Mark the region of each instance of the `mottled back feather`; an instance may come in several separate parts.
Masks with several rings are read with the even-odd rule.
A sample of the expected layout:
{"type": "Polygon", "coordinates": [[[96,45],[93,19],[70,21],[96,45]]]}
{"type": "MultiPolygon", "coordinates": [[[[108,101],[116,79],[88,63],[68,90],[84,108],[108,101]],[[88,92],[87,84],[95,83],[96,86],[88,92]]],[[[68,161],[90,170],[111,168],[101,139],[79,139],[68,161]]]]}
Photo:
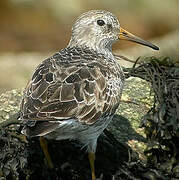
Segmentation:
{"type": "MultiPolygon", "coordinates": [[[[21,118],[27,127],[31,128],[35,126],[39,126],[40,120],[44,126],[44,121],[61,121],[73,118],[82,123],[90,125],[96,122],[100,117],[114,113],[114,108],[119,102],[123,86],[124,77],[120,67],[113,59],[107,58],[105,56],[87,48],[73,48],[68,47],[55,54],[51,57],[43,61],[36,69],[24,92],[24,96],[21,105],[21,118]]],[[[38,129],[38,134],[43,133],[43,131],[51,131],[56,127],[53,123],[49,126],[47,125],[40,129],[38,129]]]]}

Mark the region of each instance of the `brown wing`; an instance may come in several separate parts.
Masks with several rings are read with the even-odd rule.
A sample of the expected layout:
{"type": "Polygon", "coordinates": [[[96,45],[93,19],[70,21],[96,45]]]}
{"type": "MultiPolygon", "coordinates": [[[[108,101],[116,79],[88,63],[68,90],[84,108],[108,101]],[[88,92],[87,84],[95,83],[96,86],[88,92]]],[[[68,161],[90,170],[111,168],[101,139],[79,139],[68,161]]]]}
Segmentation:
{"type": "Polygon", "coordinates": [[[107,65],[97,61],[94,56],[94,61],[87,61],[82,59],[77,54],[75,57],[74,52],[65,62],[64,58],[60,54],[44,61],[43,63],[38,66],[35,72],[24,93],[24,97],[22,101],[21,108],[21,119],[31,126],[35,125],[34,121],[55,121],[60,120],[62,121],[66,119],[74,118],[82,122],[87,124],[91,124],[95,122],[105,113],[109,113],[111,109],[119,100],[119,95],[111,96],[112,90],[111,92],[110,87],[108,84],[108,80],[116,76],[112,69],[109,69],[107,65]]]}

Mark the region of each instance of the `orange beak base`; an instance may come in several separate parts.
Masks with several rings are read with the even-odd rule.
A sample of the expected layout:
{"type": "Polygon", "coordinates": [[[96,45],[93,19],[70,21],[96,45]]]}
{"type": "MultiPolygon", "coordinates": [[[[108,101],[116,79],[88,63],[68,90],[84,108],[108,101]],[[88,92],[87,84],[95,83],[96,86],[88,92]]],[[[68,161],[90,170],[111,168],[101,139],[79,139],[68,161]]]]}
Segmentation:
{"type": "Polygon", "coordinates": [[[153,44],[148,41],[146,41],[136,36],[131,33],[130,33],[127,31],[121,28],[120,27],[119,39],[124,40],[130,41],[140,44],[147,46],[155,50],[159,50],[159,46],[158,48],[157,46],[153,44]]]}

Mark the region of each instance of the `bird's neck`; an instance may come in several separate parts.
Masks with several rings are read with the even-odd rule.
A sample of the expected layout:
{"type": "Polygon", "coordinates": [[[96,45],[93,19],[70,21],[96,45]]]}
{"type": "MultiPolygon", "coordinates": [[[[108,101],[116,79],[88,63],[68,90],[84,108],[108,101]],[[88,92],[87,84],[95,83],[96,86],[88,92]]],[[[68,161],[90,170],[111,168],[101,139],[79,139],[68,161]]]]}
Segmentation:
{"type": "Polygon", "coordinates": [[[79,41],[79,40],[77,41],[71,40],[68,45],[68,47],[80,47],[82,49],[89,49],[93,51],[94,51],[99,54],[103,54],[107,59],[115,60],[115,59],[112,53],[112,43],[107,43],[103,42],[97,43],[93,43],[93,41],[79,41]]]}

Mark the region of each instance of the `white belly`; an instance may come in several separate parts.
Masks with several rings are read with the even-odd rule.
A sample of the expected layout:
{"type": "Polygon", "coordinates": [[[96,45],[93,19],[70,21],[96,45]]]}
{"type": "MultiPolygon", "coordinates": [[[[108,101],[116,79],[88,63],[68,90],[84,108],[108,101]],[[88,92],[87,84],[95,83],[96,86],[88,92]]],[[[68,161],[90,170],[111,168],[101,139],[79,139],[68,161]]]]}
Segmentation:
{"type": "Polygon", "coordinates": [[[46,135],[45,137],[48,139],[62,140],[67,139],[75,139],[80,141],[84,146],[88,146],[90,142],[91,143],[95,141],[97,141],[97,139],[99,136],[108,125],[111,120],[112,120],[113,116],[108,116],[104,118],[101,118],[95,123],[91,125],[82,124],[82,123],[74,119],[66,120],[62,120],[64,121],[59,123],[59,128],[58,128],[54,131],[46,135]]]}

